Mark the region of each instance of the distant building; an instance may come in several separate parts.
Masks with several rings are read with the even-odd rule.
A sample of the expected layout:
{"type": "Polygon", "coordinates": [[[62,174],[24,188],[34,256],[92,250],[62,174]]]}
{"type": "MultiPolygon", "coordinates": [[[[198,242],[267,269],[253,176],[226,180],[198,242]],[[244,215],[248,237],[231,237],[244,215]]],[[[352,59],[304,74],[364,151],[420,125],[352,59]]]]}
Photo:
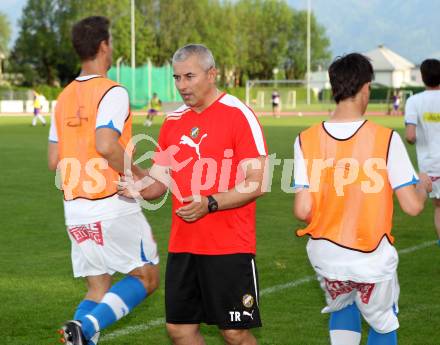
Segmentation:
{"type": "MultiPolygon", "coordinates": [[[[362,54],[368,57],[371,61],[375,75],[374,83],[388,87],[397,89],[406,86],[423,86],[419,66],[417,66],[410,61],[382,45],[377,48],[362,54]]],[[[330,87],[329,79],[327,71],[319,70],[311,73],[311,87],[315,90],[329,89],[330,87]]]]}
{"type": "Polygon", "coordinates": [[[392,88],[400,88],[406,86],[420,86],[421,77],[418,68],[410,61],[382,45],[377,48],[363,54],[372,60],[371,61],[375,75],[374,82],[392,88]]]}

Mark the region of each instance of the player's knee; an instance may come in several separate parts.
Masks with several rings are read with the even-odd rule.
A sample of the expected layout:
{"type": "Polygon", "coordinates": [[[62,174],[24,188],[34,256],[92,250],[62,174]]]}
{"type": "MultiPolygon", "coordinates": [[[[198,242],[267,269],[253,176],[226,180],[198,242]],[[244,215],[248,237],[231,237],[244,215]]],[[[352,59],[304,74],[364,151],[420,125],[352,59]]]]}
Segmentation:
{"type": "Polygon", "coordinates": [[[226,344],[231,345],[252,344],[256,344],[255,338],[252,335],[249,330],[245,329],[231,329],[227,330],[222,330],[222,335],[226,343],[226,344]]]}
{"type": "Polygon", "coordinates": [[[173,342],[174,343],[179,343],[185,340],[193,339],[197,338],[199,331],[197,326],[195,325],[187,325],[173,324],[167,323],[166,326],[167,331],[170,338],[173,342]]]}
{"type": "Polygon", "coordinates": [[[159,287],[159,270],[157,265],[145,265],[145,266],[132,272],[131,271],[131,275],[136,277],[140,280],[147,291],[149,296],[150,295],[159,287]]]}

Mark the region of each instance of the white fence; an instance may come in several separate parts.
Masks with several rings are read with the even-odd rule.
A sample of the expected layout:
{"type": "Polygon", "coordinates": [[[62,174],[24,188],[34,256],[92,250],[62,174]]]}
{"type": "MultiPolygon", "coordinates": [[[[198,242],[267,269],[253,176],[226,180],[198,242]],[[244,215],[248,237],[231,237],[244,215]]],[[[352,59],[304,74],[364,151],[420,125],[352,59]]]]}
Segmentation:
{"type": "MultiPolygon", "coordinates": [[[[12,114],[20,113],[33,113],[34,108],[33,107],[33,100],[22,101],[24,100],[0,100],[0,113],[14,113],[12,114]]],[[[56,105],[56,101],[42,101],[41,103],[42,107],[41,111],[44,113],[49,113],[53,111],[56,105]]]]}

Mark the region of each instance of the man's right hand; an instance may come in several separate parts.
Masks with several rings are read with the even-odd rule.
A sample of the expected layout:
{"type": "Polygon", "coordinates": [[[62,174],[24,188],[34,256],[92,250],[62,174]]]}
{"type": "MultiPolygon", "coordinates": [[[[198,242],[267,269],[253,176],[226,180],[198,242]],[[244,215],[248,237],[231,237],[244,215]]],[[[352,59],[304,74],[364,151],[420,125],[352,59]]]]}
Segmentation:
{"type": "Polygon", "coordinates": [[[136,167],[134,175],[132,170],[127,169],[125,173],[118,182],[118,195],[123,196],[129,198],[137,199],[142,197],[140,193],[145,187],[142,179],[146,176],[148,176],[148,170],[143,170],[138,167],[136,167]]]}
{"type": "Polygon", "coordinates": [[[425,173],[421,172],[419,174],[419,181],[418,185],[420,185],[420,189],[421,188],[428,193],[432,192],[432,182],[431,178],[425,173]]]}

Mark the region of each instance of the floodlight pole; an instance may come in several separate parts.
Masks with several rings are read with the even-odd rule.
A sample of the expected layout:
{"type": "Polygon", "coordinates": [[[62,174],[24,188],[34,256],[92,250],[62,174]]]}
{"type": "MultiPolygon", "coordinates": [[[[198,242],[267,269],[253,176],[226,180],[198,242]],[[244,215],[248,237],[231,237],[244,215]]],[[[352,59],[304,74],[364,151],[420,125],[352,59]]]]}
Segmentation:
{"type": "Polygon", "coordinates": [[[135,58],[135,0],[131,0],[131,70],[132,78],[131,83],[132,83],[131,87],[132,91],[132,102],[134,103],[136,99],[136,93],[135,72],[135,63],[136,65],[135,58]]]}
{"type": "Polygon", "coordinates": [[[311,0],[307,0],[307,104],[310,105],[311,101],[311,90],[310,85],[311,75],[311,70],[310,66],[311,62],[311,0]]]}
{"type": "Polygon", "coordinates": [[[120,83],[120,65],[123,59],[123,56],[120,56],[116,61],[116,69],[117,79],[117,83],[120,83]]]}

